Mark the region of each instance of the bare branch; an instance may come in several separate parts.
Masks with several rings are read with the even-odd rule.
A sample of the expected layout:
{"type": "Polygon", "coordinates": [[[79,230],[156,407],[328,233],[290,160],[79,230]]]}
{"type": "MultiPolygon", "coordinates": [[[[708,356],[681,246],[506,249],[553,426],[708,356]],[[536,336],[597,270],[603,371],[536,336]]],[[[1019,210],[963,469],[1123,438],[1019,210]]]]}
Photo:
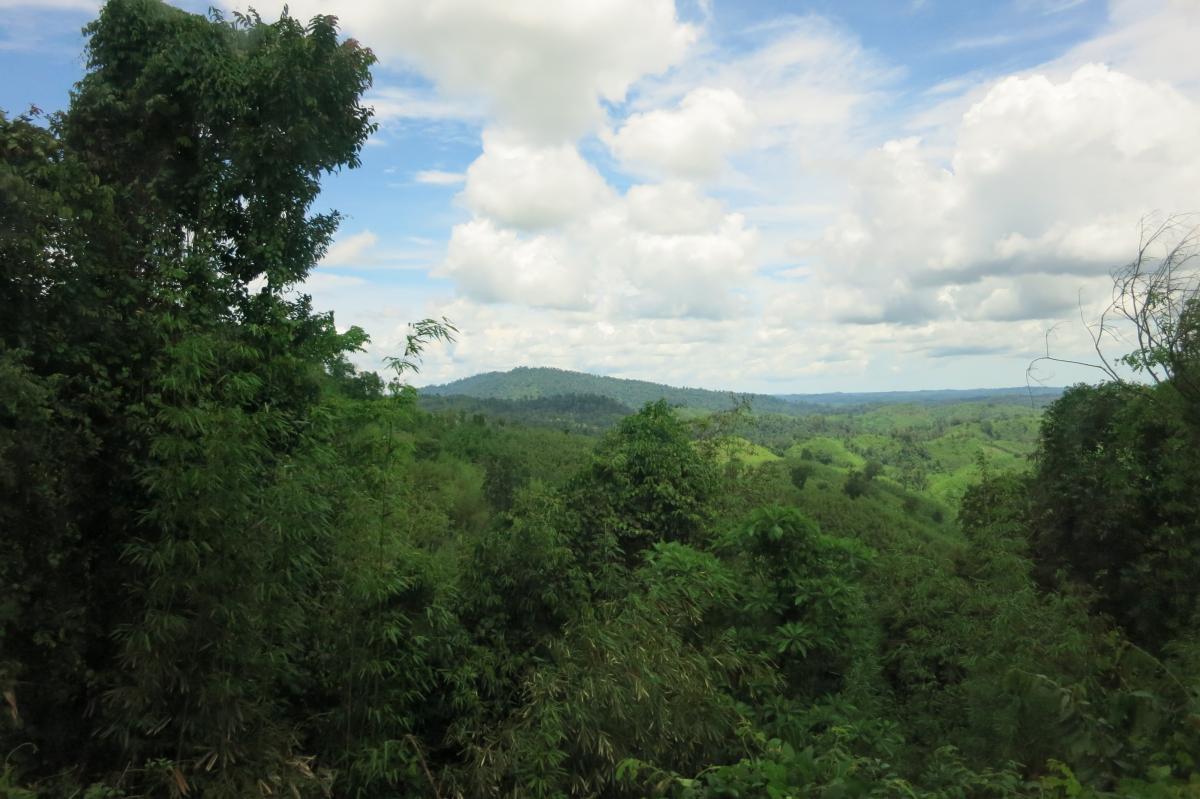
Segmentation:
{"type": "Polygon", "coordinates": [[[1112,382],[1124,382],[1117,367],[1124,366],[1156,384],[1173,383],[1182,389],[1200,395],[1200,212],[1168,215],[1151,214],[1141,220],[1138,246],[1133,260],[1113,271],[1113,288],[1111,301],[1094,322],[1088,323],[1081,292],[1077,302],[1080,319],[1091,340],[1098,362],[1093,363],[1051,355],[1050,339],[1055,327],[1046,332],[1044,354],[1031,361],[1027,369],[1027,383],[1037,379],[1034,372],[1038,364],[1045,362],[1061,363],[1099,370],[1112,382]],[[1125,340],[1119,329],[1132,327],[1134,350],[1112,359],[1105,351],[1105,336],[1118,343],[1125,340]]]}

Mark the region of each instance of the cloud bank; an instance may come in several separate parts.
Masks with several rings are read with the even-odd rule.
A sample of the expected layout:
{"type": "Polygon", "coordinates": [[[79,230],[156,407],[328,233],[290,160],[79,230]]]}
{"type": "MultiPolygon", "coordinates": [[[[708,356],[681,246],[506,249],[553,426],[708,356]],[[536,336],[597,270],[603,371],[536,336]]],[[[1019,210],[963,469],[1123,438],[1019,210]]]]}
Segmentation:
{"type": "MultiPolygon", "coordinates": [[[[723,38],[711,13],[689,22],[666,0],[500,3],[479,0],[359,1],[339,9],[345,28],[378,51],[384,68],[373,97],[382,119],[453,119],[476,127],[478,154],[461,169],[417,168],[412,181],[442,190],[458,218],[448,223],[427,282],[398,304],[338,285],[339,317],[367,325],[383,351],[400,339],[397,307],[454,318],[464,335],[428,372],[436,380],[522,364],[543,364],[703,385],[778,390],[1020,383],[1022,363],[1042,347],[1046,329],[1107,297],[1109,269],[1129,259],[1145,214],[1195,208],[1200,191],[1200,63],[1189,44],[1200,31],[1200,9],[1189,3],[1112,1],[1106,23],[1050,60],[1008,72],[971,72],[917,85],[905,66],[862,44],[853,31],[818,16],[775,18],[723,38]]],[[[339,239],[325,264],[348,264],[379,248],[379,229],[339,239]]],[[[1026,5],[1031,19],[1063,18],[1075,9],[1026,5]]],[[[1088,345],[1082,330],[1056,334],[1065,352],[1088,345]]],[[[291,10],[303,16],[326,4],[301,0],[291,10]]]]}

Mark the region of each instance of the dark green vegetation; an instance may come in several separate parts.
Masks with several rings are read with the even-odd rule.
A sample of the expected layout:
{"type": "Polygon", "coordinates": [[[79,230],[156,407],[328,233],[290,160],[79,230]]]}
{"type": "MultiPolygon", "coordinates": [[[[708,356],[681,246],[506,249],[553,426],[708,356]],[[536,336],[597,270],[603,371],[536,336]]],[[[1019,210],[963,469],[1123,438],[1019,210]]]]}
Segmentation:
{"type": "Polygon", "coordinates": [[[337,218],[309,214],[321,172],[354,165],[371,123],[358,101],[369,80],[370,53],[337,37],[332,21],[203,20],[146,0],[115,0],[90,29],[89,71],[63,117],[0,119],[0,641],[0,797],[336,797],[1196,797],[1200,745],[1200,421],[1196,297],[1175,304],[1171,343],[1139,350],[1135,364],[1156,370],[1154,387],[1119,382],[1071,388],[1043,417],[1016,404],[908,405],[804,415],[680,412],[658,402],[614,422],[610,403],[568,399],[519,413],[552,417],[541,426],[490,417],[478,408],[423,411],[402,379],[429,340],[454,334],[436,321],[417,323],[392,383],[350,367],[346,355],[365,342],[289,290],[325,250],[337,218]],[[561,424],[565,408],[606,433],[561,424]]]}
{"type": "Polygon", "coordinates": [[[519,400],[477,398],[459,395],[428,395],[420,394],[420,406],[425,410],[436,413],[455,413],[468,416],[481,415],[491,419],[520,424],[554,427],[574,432],[599,433],[611,428],[635,410],[608,397],[595,395],[568,394],[519,400]]]}

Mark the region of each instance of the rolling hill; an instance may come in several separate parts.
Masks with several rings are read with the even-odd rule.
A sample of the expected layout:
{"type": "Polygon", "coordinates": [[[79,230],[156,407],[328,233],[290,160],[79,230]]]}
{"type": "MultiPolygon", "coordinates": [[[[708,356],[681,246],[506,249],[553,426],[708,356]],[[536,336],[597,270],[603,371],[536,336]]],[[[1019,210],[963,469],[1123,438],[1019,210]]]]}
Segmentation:
{"type": "Polygon", "coordinates": [[[519,367],[507,372],[488,372],[448,383],[420,388],[420,394],[440,396],[463,395],[478,398],[509,400],[522,400],[569,395],[589,395],[607,397],[634,410],[649,402],[665,399],[669,404],[710,411],[727,410],[734,406],[737,398],[748,397],[755,411],[794,415],[810,413],[817,409],[775,396],[674,387],[646,381],[600,376],[579,372],[550,368],[519,367]]]}
{"type": "Polygon", "coordinates": [[[670,386],[641,380],[618,378],[545,367],[519,367],[506,372],[487,372],[444,384],[427,386],[419,389],[422,396],[464,396],[482,399],[517,401],[571,395],[589,395],[609,398],[633,410],[647,403],[663,399],[672,405],[710,411],[728,410],[740,399],[749,400],[754,411],[761,413],[777,413],[794,416],[819,412],[835,408],[889,404],[927,404],[978,401],[1029,403],[1031,396],[1039,406],[1061,395],[1061,389],[1048,387],[951,390],[765,395],[670,386]]]}

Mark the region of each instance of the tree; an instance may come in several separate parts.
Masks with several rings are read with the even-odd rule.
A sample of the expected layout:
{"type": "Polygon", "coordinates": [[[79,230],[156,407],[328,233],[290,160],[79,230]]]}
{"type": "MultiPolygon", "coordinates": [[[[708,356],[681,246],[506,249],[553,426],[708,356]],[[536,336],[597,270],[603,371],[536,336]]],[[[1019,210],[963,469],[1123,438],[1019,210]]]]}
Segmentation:
{"type": "Polygon", "coordinates": [[[799,463],[792,466],[789,471],[791,481],[795,488],[802,490],[813,473],[813,467],[807,463],[799,463]]]}
{"type": "Polygon", "coordinates": [[[575,480],[569,490],[571,507],[576,508],[581,518],[579,545],[598,561],[630,566],[640,561],[642,552],[658,541],[699,542],[706,533],[705,526],[711,518],[709,503],[716,489],[716,473],[712,462],[696,450],[684,425],[663,400],[646,405],[641,411],[628,417],[602,440],[588,469],[575,480]]]}
{"type": "Polygon", "coordinates": [[[870,461],[865,464],[864,469],[852,471],[848,476],[843,486],[844,493],[852,499],[856,499],[866,494],[875,478],[883,472],[883,465],[877,461],[870,461]]]}
{"type": "Polygon", "coordinates": [[[1075,385],[1045,411],[1037,457],[1038,479],[1033,490],[1035,511],[1033,548],[1044,584],[1059,570],[1097,591],[1097,606],[1117,620],[1135,641],[1158,648],[1193,622],[1200,596],[1192,576],[1200,565],[1200,515],[1197,452],[1200,448],[1200,236],[1195,215],[1178,215],[1145,225],[1135,259],[1113,272],[1113,301],[1091,328],[1098,364],[1090,364],[1110,380],[1099,386],[1075,385]],[[1129,328],[1136,348],[1115,359],[1104,352],[1106,341],[1117,340],[1129,328]],[[1125,365],[1139,380],[1127,380],[1116,367],[1125,365]]]}
{"type": "Polygon", "coordinates": [[[199,18],[152,0],[111,0],[88,28],[88,72],[74,91],[70,109],[41,128],[30,116],[1,120],[0,212],[0,382],[0,482],[20,489],[4,497],[0,518],[14,534],[2,570],[0,685],[20,718],[0,729],[0,746],[30,775],[85,781],[127,769],[125,779],[151,793],[192,790],[219,797],[314,786],[284,701],[302,680],[309,627],[330,550],[336,505],[318,487],[330,460],[328,415],[318,411],[325,370],[363,340],[361,331],[337,334],[331,315],[313,312],[309,299],[290,292],[323,255],[338,221],[336,214],[309,214],[322,173],[353,165],[373,125],[359,98],[370,83],[371,51],[339,38],[333,17],[265,22],[258,15],[199,18]]]}
{"type": "MultiPolygon", "coordinates": [[[[1114,273],[1114,299],[1110,308],[1133,327],[1137,343],[1136,349],[1118,360],[1138,374],[1145,374],[1156,384],[1169,382],[1194,401],[1200,401],[1200,270],[1196,262],[1200,254],[1200,227],[1194,214],[1172,216],[1157,224],[1143,225],[1142,240],[1134,260],[1114,273]]],[[[1098,336],[1105,332],[1105,320],[1102,316],[1098,336]]]]}
{"type": "Polygon", "coordinates": [[[1200,226],[1195,212],[1143,219],[1138,247],[1134,259],[1112,272],[1113,286],[1111,301],[1094,322],[1086,325],[1099,363],[1091,363],[1055,357],[1048,352],[1030,363],[1030,372],[1041,361],[1071,363],[1099,370],[1113,383],[1127,382],[1117,367],[1122,366],[1158,385],[1170,383],[1193,403],[1200,403],[1200,226]],[[1114,357],[1104,351],[1108,340],[1126,346],[1131,339],[1136,345],[1131,351],[1114,357]]]}
{"type": "Polygon", "coordinates": [[[1042,584],[1053,585],[1058,570],[1094,589],[1097,607],[1117,620],[1137,643],[1157,648],[1190,626],[1200,608],[1200,589],[1194,577],[1200,565],[1200,465],[1200,436],[1177,405],[1170,402],[1170,385],[1151,389],[1141,386],[1111,383],[1095,387],[1075,385],[1045,411],[1037,456],[1036,479],[1031,488],[1034,512],[1032,546],[1042,584]]]}

